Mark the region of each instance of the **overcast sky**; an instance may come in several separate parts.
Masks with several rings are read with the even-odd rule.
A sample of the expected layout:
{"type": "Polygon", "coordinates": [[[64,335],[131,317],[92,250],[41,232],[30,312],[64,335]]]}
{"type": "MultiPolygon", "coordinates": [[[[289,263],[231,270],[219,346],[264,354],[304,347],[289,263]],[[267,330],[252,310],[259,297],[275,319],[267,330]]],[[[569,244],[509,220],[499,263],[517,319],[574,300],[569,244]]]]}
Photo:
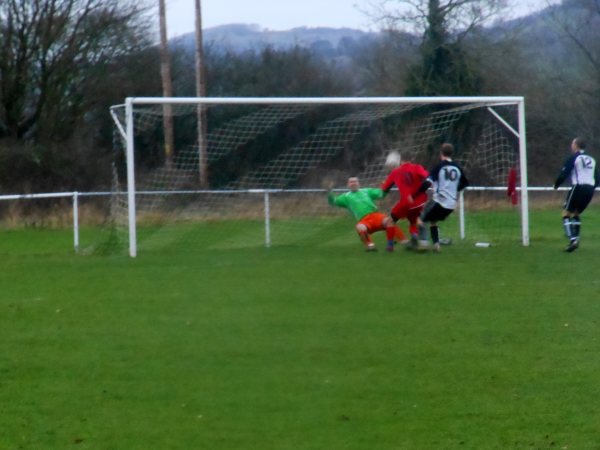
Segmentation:
{"type": "MultiPolygon", "coordinates": [[[[203,28],[208,28],[223,24],[240,23],[256,24],[263,28],[274,30],[286,30],[296,27],[306,26],[310,27],[323,26],[339,28],[344,27],[363,29],[376,29],[364,11],[373,10],[369,6],[374,0],[201,0],[202,10],[203,28]]],[[[194,0],[166,0],[168,33],[170,37],[192,32],[194,28],[194,0]]],[[[513,0],[513,4],[519,5],[511,10],[513,15],[521,15],[546,6],[549,0],[513,0]]]]}

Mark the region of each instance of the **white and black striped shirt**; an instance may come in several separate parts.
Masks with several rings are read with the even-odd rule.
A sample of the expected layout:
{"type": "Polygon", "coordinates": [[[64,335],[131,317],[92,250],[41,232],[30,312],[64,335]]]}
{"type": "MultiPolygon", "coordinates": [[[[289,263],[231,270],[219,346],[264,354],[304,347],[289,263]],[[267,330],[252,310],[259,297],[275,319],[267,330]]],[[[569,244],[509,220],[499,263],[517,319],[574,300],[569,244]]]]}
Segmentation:
{"type": "Polygon", "coordinates": [[[443,160],[429,171],[429,176],[423,184],[419,192],[424,191],[429,187],[433,187],[433,200],[446,209],[455,209],[458,201],[458,193],[468,185],[468,181],[462,168],[457,164],[450,160],[443,160]]]}
{"type": "Polygon", "coordinates": [[[570,176],[571,186],[584,185],[597,186],[600,182],[600,178],[598,175],[598,170],[595,159],[581,150],[579,150],[568,158],[565,162],[558,177],[555,182],[555,189],[559,186],[570,176]]]}

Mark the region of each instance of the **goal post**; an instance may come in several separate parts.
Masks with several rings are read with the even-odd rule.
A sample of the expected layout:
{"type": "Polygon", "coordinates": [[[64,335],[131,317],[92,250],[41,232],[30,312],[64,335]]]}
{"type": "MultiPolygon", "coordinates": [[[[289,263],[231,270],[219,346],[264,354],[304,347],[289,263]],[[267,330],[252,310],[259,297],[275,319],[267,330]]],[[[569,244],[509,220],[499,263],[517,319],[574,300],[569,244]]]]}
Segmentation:
{"type": "MultiPolygon", "coordinates": [[[[166,223],[170,221],[216,223],[248,223],[257,219],[249,210],[259,209],[268,246],[273,241],[275,230],[269,216],[274,213],[281,227],[296,211],[303,218],[313,218],[313,225],[324,217],[339,213],[320,207],[322,178],[331,178],[341,189],[344,176],[359,175],[364,186],[377,186],[388,172],[382,164],[389,149],[398,149],[405,160],[412,160],[428,167],[435,161],[434,147],[445,139],[454,142],[460,151],[456,158],[464,167],[476,188],[483,192],[472,205],[461,204],[460,238],[468,237],[478,226],[486,239],[492,235],[485,224],[470,223],[471,209],[492,211],[503,202],[505,181],[509,169],[518,171],[518,203],[505,215],[518,216],[519,240],[522,245],[529,246],[529,226],[527,184],[527,163],[524,97],[352,97],[294,98],[274,97],[194,98],[129,97],[124,104],[110,108],[115,125],[116,169],[114,193],[116,199],[115,220],[126,232],[129,256],[135,257],[139,252],[138,231],[141,222],[153,224],[147,228],[166,236],[166,223]],[[169,104],[176,118],[175,157],[174,167],[166,167],[160,151],[163,106],[169,104]],[[206,111],[206,158],[210,178],[208,187],[199,185],[199,170],[197,110],[200,106],[206,111]],[[306,198],[302,202],[291,197],[291,191],[306,198]],[[483,195],[494,192],[495,199],[483,199],[483,195]],[[286,208],[295,211],[282,213],[286,208]]],[[[293,235],[298,224],[287,223],[293,235]]]]}
{"type": "Polygon", "coordinates": [[[522,244],[525,246],[529,246],[530,242],[529,229],[529,210],[528,189],[527,166],[526,126],[525,117],[525,106],[524,99],[522,96],[517,104],[518,112],[518,130],[517,134],[519,145],[519,160],[520,170],[521,206],[521,218],[522,222],[521,226],[522,238],[522,244]]]}

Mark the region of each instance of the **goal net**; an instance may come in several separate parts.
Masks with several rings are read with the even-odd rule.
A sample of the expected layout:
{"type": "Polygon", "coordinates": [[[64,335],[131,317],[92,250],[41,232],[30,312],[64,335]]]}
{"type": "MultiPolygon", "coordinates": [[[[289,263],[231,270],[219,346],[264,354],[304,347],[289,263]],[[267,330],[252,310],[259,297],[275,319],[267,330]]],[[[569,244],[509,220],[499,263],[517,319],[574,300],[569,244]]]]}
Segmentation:
{"type": "MultiPolygon", "coordinates": [[[[455,242],[528,243],[528,231],[523,101],[522,97],[488,97],[479,98],[128,98],[125,104],[110,108],[115,125],[114,187],[111,215],[119,239],[128,246],[130,255],[135,256],[137,251],[230,248],[253,246],[312,245],[331,247],[357,244],[352,220],[347,211],[328,205],[325,185],[333,183],[337,191],[344,192],[347,177],[358,176],[363,187],[378,187],[390,171],[384,165],[387,153],[398,150],[403,160],[419,163],[428,168],[437,162],[441,142],[452,142],[456,149],[455,160],[463,166],[471,183],[457,211],[440,227],[442,236],[455,242]],[[165,152],[165,123],[172,123],[172,152],[165,152]]],[[[380,210],[386,212],[398,198],[398,192],[390,192],[380,204],[380,210]]],[[[407,224],[399,221],[399,226],[407,232],[407,224]]]]}

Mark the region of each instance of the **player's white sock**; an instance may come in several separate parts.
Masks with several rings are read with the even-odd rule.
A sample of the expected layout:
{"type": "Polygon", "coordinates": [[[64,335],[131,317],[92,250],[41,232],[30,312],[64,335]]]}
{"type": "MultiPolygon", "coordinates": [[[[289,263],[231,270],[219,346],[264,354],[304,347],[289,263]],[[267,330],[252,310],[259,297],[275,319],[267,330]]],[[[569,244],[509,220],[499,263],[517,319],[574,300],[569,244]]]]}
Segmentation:
{"type": "Polygon", "coordinates": [[[579,239],[580,233],[581,221],[579,216],[574,216],[571,220],[572,238],[577,239],[579,239]]]}
{"type": "Polygon", "coordinates": [[[563,217],[563,225],[566,237],[570,240],[572,239],[573,233],[572,234],[571,218],[569,217],[563,217]]]}

